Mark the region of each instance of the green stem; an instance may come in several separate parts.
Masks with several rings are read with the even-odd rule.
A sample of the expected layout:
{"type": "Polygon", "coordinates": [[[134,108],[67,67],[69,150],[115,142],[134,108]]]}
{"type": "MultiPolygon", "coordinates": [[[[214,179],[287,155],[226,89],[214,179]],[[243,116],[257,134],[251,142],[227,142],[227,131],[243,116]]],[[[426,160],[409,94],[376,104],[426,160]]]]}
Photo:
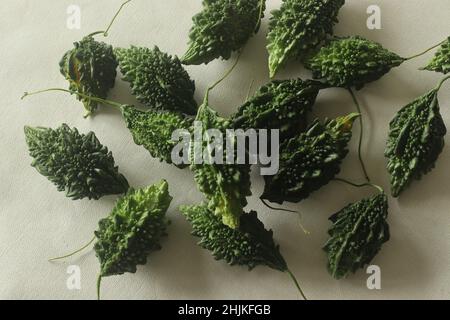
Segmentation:
{"type": "Polygon", "coordinates": [[[365,187],[372,187],[376,189],[381,193],[384,193],[384,189],[381,187],[375,184],[368,182],[370,183],[357,184],[341,178],[335,178],[334,181],[345,183],[354,187],[360,188],[365,187]]]}
{"type": "Polygon", "coordinates": [[[275,211],[280,211],[284,212],[293,213],[299,214],[299,212],[297,211],[290,210],[281,208],[277,208],[273,207],[272,206],[268,204],[266,200],[261,198],[262,199],[260,199],[263,204],[268,208],[275,211]]]}
{"type": "Polygon", "coordinates": [[[257,24],[255,28],[254,34],[255,32],[255,35],[258,31],[261,25],[261,21],[264,13],[263,7],[264,9],[264,1],[266,0],[261,0],[260,2],[260,6],[259,8],[260,10],[258,19],[257,24]]]}
{"type": "Polygon", "coordinates": [[[447,76],[441,80],[436,88],[436,91],[439,91],[446,80],[447,81],[449,78],[450,80],[450,75],[448,76],[447,76]]]}
{"type": "Polygon", "coordinates": [[[362,156],[362,148],[364,137],[364,122],[361,108],[356,96],[354,92],[350,87],[348,90],[349,91],[356,106],[357,110],[360,115],[359,119],[360,123],[360,133],[358,149],[358,155],[361,166],[366,179],[370,184],[370,180],[371,181],[362,156]]]}
{"type": "Polygon", "coordinates": [[[418,54],[417,54],[405,59],[406,60],[411,60],[421,56],[436,48],[440,46],[447,41],[447,40],[448,39],[444,40],[438,44],[418,54]]]}
{"type": "Polygon", "coordinates": [[[125,5],[126,5],[133,0],[129,0],[122,3],[122,4],[116,13],[105,31],[100,31],[94,32],[88,35],[88,37],[92,37],[99,34],[103,34],[104,38],[108,36],[108,33],[114,23],[116,19],[119,15],[125,5]]]}
{"type": "Polygon", "coordinates": [[[222,77],[215,83],[207,89],[204,100],[204,104],[206,104],[207,105],[209,101],[209,94],[212,90],[229,76],[233,71],[237,65],[240,59],[242,52],[243,51],[241,51],[236,59],[236,60],[232,67],[225,73],[223,77],[222,77]]]}
{"type": "Polygon", "coordinates": [[[101,300],[101,288],[102,276],[100,273],[97,278],[97,286],[96,284],[97,290],[97,300],[101,300]]]}
{"type": "Polygon", "coordinates": [[[288,269],[286,271],[290,277],[293,281],[294,283],[301,295],[304,300],[308,300],[305,295],[296,278],[292,272],[288,269]]]}
{"type": "Polygon", "coordinates": [[[95,97],[90,96],[74,91],[64,89],[60,88],[50,88],[48,89],[42,90],[30,93],[26,92],[24,94],[21,98],[22,100],[29,96],[35,95],[48,92],[54,91],[67,92],[65,93],[75,94],[83,98],[97,102],[102,104],[109,105],[113,107],[117,108],[120,110],[123,106],[122,104],[115,102],[95,97]]]}
{"type": "Polygon", "coordinates": [[[50,259],[49,262],[51,262],[65,259],[75,255],[81,252],[87,248],[96,240],[96,236],[94,236],[94,238],[87,244],[81,248],[72,253],[69,254],[64,256],[50,259]]]}

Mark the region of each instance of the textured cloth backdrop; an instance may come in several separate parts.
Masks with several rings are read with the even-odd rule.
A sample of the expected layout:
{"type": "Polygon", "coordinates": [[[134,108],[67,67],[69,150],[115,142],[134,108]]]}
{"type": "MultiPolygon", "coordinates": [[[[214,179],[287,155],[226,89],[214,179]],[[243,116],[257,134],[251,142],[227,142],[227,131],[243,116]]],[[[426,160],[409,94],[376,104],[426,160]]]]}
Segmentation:
{"type": "MultiPolygon", "coordinates": [[[[95,299],[95,281],[99,266],[94,253],[89,251],[63,263],[48,263],[47,259],[72,251],[90,240],[100,218],[107,216],[114,204],[115,196],[96,201],[69,201],[31,167],[23,132],[24,125],[57,127],[64,122],[85,132],[94,130],[102,142],[111,149],[122,171],[133,186],[145,186],[165,177],[169,182],[174,200],[169,212],[172,223],[162,251],[152,255],[147,265],[139,267],[137,274],[103,279],[102,290],[104,299],[198,299],[202,298],[271,299],[298,299],[299,295],[287,275],[265,268],[258,268],[250,273],[245,269],[214,261],[210,254],[196,246],[197,239],[190,236],[190,227],[176,208],[182,204],[195,204],[203,198],[194,185],[192,174],[152,160],[146,150],[135,145],[119,114],[106,108],[92,119],[84,120],[82,105],[70,96],[57,93],[46,94],[19,101],[23,91],[52,87],[66,87],[67,83],[59,73],[58,63],[64,52],[85,35],[104,28],[122,0],[59,0],[3,0],[0,9],[0,93],[1,98],[0,119],[1,137],[0,192],[0,299],[95,299]],[[72,4],[80,5],[82,11],[81,30],[70,30],[66,27],[67,7],[72,4]],[[81,269],[81,290],[68,290],[66,284],[70,264],[81,269]]],[[[326,272],[326,257],[321,248],[327,238],[328,217],[349,203],[369,194],[371,190],[359,190],[339,184],[332,183],[298,206],[287,206],[303,211],[303,223],[312,233],[307,237],[300,229],[297,216],[268,210],[257,200],[263,189],[262,178],[255,177],[253,181],[254,196],[250,200],[249,208],[257,210],[268,227],[272,228],[290,267],[294,271],[310,299],[450,298],[450,171],[447,164],[450,159],[450,149],[446,148],[433,172],[417,183],[398,200],[390,199],[390,223],[393,236],[373,262],[382,268],[382,291],[371,291],[366,288],[367,275],[363,270],[345,280],[335,281],[326,272]]],[[[448,36],[450,8],[449,0],[356,0],[347,2],[340,15],[340,24],[335,28],[338,35],[358,34],[382,43],[385,47],[405,57],[420,52],[448,36]],[[382,9],[382,30],[370,30],[366,27],[367,7],[374,3],[382,9]]],[[[401,107],[436,85],[443,75],[416,70],[428,61],[430,54],[395,69],[381,80],[369,85],[358,93],[363,106],[367,124],[364,154],[370,172],[376,183],[388,188],[388,179],[383,154],[389,122],[401,107]]],[[[179,55],[184,54],[192,17],[201,7],[201,0],[170,0],[160,1],[134,0],[121,14],[106,40],[115,46],[158,46],[164,51],[179,55]]],[[[268,82],[267,53],[265,48],[269,11],[280,6],[280,0],[267,0],[268,6],[261,30],[247,45],[237,68],[211,95],[211,104],[224,115],[230,115],[244,100],[251,82],[255,81],[255,88],[268,82]]],[[[350,95],[344,90],[332,89],[320,94],[315,115],[333,117],[354,111],[350,95]]],[[[217,60],[208,65],[188,68],[197,85],[196,99],[201,101],[205,88],[219,78],[232,63],[217,60]]],[[[359,182],[363,178],[357,159],[355,137],[352,150],[343,167],[342,176],[359,182]]],[[[128,85],[119,80],[109,99],[132,103],[128,85]]],[[[444,119],[450,124],[450,92],[448,82],[440,94],[444,119]]],[[[303,69],[292,64],[278,78],[310,76],[303,69]]]]}

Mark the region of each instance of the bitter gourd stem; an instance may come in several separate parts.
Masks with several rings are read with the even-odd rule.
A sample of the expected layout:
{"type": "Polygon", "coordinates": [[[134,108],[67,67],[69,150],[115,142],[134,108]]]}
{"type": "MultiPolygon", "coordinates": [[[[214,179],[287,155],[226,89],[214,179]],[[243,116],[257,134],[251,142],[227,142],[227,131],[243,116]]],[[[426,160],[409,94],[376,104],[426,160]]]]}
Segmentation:
{"type": "Polygon", "coordinates": [[[384,189],[381,187],[375,184],[371,183],[366,183],[360,184],[354,183],[344,179],[340,178],[335,178],[334,181],[345,183],[354,187],[360,188],[365,187],[372,187],[376,189],[381,193],[384,193],[384,189]]]}
{"type": "Polygon", "coordinates": [[[27,97],[30,96],[39,94],[47,92],[56,91],[67,92],[65,93],[75,94],[83,98],[87,99],[103,104],[109,105],[116,108],[120,109],[124,106],[122,104],[108,100],[103,99],[86,95],[78,92],[64,89],[60,88],[50,88],[48,89],[42,90],[30,93],[26,92],[24,94],[21,98],[22,100],[27,97]]]}
{"type": "Polygon", "coordinates": [[[299,224],[302,230],[306,235],[310,235],[311,233],[305,228],[301,222],[302,218],[302,216],[301,212],[297,211],[280,208],[276,208],[269,205],[265,199],[260,198],[261,202],[268,208],[275,211],[280,211],[285,212],[298,214],[300,220],[299,224]]]}
{"type": "Polygon", "coordinates": [[[305,295],[296,278],[292,272],[288,269],[286,271],[293,281],[301,295],[304,300],[308,300],[305,295]]]}
{"type": "Polygon", "coordinates": [[[74,252],[64,256],[50,259],[49,262],[51,262],[64,259],[76,255],[76,254],[81,252],[91,245],[96,239],[95,235],[94,237],[91,241],[81,248],[74,252]]]}
{"type": "Polygon", "coordinates": [[[241,50],[236,59],[236,60],[232,67],[225,73],[223,77],[222,77],[215,83],[207,89],[204,100],[204,104],[207,105],[209,101],[209,94],[212,90],[229,76],[233,71],[237,65],[240,59],[242,52],[241,50]]]}
{"type": "Polygon", "coordinates": [[[358,149],[358,155],[365,178],[370,184],[370,180],[371,181],[363,159],[362,152],[362,146],[364,138],[364,122],[362,114],[360,105],[354,92],[351,88],[348,89],[356,106],[358,112],[361,116],[359,117],[360,125],[360,135],[358,149]]]}
{"type": "Polygon", "coordinates": [[[438,85],[436,89],[436,91],[439,91],[446,80],[447,81],[449,78],[450,80],[450,75],[446,77],[441,80],[438,85]]]}
{"type": "Polygon", "coordinates": [[[448,39],[444,40],[436,45],[420,53],[415,55],[408,58],[405,58],[405,60],[411,60],[421,56],[436,48],[440,46],[447,41],[447,40],[448,39]]]}
{"type": "Polygon", "coordinates": [[[122,4],[116,13],[105,31],[99,31],[89,34],[88,37],[92,37],[99,34],[103,34],[104,37],[107,37],[110,29],[114,23],[116,19],[119,15],[125,5],[126,5],[133,0],[129,0],[123,3],[122,4]]]}
{"type": "Polygon", "coordinates": [[[264,5],[264,1],[266,0],[260,0],[260,8],[259,8],[260,10],[258,19],[257,24],[255,28],[254,34],[255,32],[256,34],[259,28],[260,28],[261,24],[262,17],[264,13],[263,9],[264,5]]]}
{"type": "Polygon", "coordinates": [[[97,286],[96,284],[97,292],[97,300],[100,300],[101,298],[101,286],[102,276],[100,273],[97,278],[97,286]]]}

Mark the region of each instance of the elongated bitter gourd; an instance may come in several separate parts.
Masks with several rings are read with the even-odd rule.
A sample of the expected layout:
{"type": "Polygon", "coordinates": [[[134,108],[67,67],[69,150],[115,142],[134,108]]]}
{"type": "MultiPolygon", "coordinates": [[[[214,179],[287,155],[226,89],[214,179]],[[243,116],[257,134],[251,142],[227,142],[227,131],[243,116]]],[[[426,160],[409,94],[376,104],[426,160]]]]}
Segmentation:
{"type": "Polygon", "coordinates": [[[151,156],[167,163],[172,164],[172,151],[178,142],[172,140],[172,135],[175,130],[183,129],[190,130],[194,119],[186,117],[176,112],[166,111],[141,111],[132,106],[122,106],[122,113],[124,118],[136,144],[142,146],[149,151],[151,156]]]}
{"type": "Polygon", "coordinates": [[[249,267],[249,271],[259,265],[263,265],[283,272],[287,270],[287,265],[279,250],[279,246],[274,243],[273,236],[273,232],[265,229],[264,224],[257,218],[257,212],[243,213],[240,218],[240,229],[232,229],[223,224],[220,218],[215,215],[205,204],[199,206],[182,206],[180,209],[192,225],[193,229],[192,235],[200,238],[199,245],[205,249],[211,252],[216,260],[223,260],[232,266],[236,265],[249,267]]]}
{"type": "Polygon", "coordinates": [[[440,72],[446,74],[450,72],[450,36],[442,45],[431,61],[429,63],[424,69],[430,71],[440,72]]]}
{"type": "Polygon", "coordinates": [[[353,37],[336,38],[332,40],[326,45],[322,47],[319,51],[306,62],[306,67],[311,70],[315,79],[323,79],[329,86],[349,88],[354,87],[359,90],[368,83],[378,80],[393,68],[398,66],[407,60],[384,48],[380,44],[363,38],[359,36],[351,36],[353,37]]]}
{"type": "Polygon", "coordinates": [[[190,65],[195,65],[206,64],[217,58],[221,57],[226,60],[230,58],[232,53],[242,48],[251,37],[258,31],[265,8],[265,0],[203,0],[203,10],[192,18],[194,23],[189,35],[189,47],[182,60],[183,64],[190,65]]]}
{"type": "Polygon", "coordinates": [[[340,171],[340,167],[343,160],[348,155],[348,144],[352,136],[352,127],[355,120],[360,114],[351,114],[347,116],[328,121],[323,124],[317,120],[308,128],[307,132],[301,134],[294,138],[283,143],[280,148],[280,167],[278,173],[273,176],[265,176],[266,183],[264,193],[261,197],[262,199],[281,204],[286,201],[296,203],[308,198],[310,194],[318,190],[330,182],[340,171]]]}
{"type": "Polygon", "coordinates": [[[104,196],[126,193],[129,185],[125,177],[119,173],[111,152],[101,144],[93,132],[84,135],[79,133],[77,129],[72,129],[65,124],[54,130],[49,128],[37,127],[38,128],[25,127],[25,134],[30,154],[33,159],[32,166],[40,173],[57,186],[58,191],[64,191],[67,197],[77,200],[85,198],[96,200],[104,196]]]}
{"type": "MultiPolygon", "coordinates": [[[[60,68],[61,74],[70,82],[70,90],[76,92],[105,99],[110,89],[114,88],[116,76],[117,62],[112,46],[102,42],[98,42],[91,36],[87,36],[80,41],[74,43],[74,48],[66,53],[60,61],[60,68]]],[[[97,110],[98,103],[89,99],[84,98],[77,94],[77,97],[83,104],[87,112],[86,116],[90,115],[97,110]]]]}
{"type": "Polygon", "coordinates": [[[174,111],[191,115],[195,115],[197,111],[197,104],[194,98],[195,84],[181,64],[177,57],[173,57],[161,51],[156,46],[153,50],[148,48],[131,46],[130,49],[116,48],[115,53],[117,57],[124,80],[130,83],[133,95],[135,95],[138,101],[153,109],[158,110],[174,111]]]}
{"type": "Polygon", "coordinates": [[[333,34],[333,27],[338,22],[337,18],[340,8],[345,4],[345,0],[284,0],[280,9],[274,11],[270,21],[268,37],[269,64],[270,76],[274,77],[278,70],[293,58],[302,60],[306,57],[329,36],[333,34]]]}
{"type": "Polygon", "coordinates": [[[250,129],[279,129],[281,138],[291,137],[305,129],[307,125],[307,115],[311,111],[319,92],[324,87],[321,83],[314,81],[297,79],[293,80],[274,81],[260,88],[257,93],[244,104],[232,118],[233,126],[237,129],[249,130],[250,129]]]}
{"type": "Polygon", "coordinates": [[[444,147],[445,142],[444,137],[447,132],[446,126],[440,113],[438,98],[438,89],[434,89],[409,104],[402,109],[391,122],[389,135],[385,154],[388,159],[388,170],[391,176],[392,195],[397,198],[410,184],[413,180],[418,179],[432,170],[444,147]]]}
{"type": "Polygon", "coordinates": [[[94,233],[98,240],[94,248],[101,265],[100,278],[127,273],[135,273],[137,266],[146,264],[148,256],[151,252],[161,249],[160,239],[166,235],[166,230],[168,223],[166,216],[166,212],[170,205],[172,198],[169,193],[168,183],[164,180],[156,184],[143,189],[136,190],[132,189],[123,197],[117,201],[116,205],[109,217],[102,219],[99,223],[99,229],[94,233]]]}
{"type": "MultiPolygon", "coordinates": [[[[207,144],[211,141],[205,141],[199,146],[193,141],[193,149],[191,153],[191,169],[194,173],[195,179],[200,191],[205,195],[209,202],[208,205],[215,215],[220,216],[224,224],[234,229],[239,227],[240,219],[243,209],[247,204],[247,197],[252,194],[250,188],[251,184],[250,179],[250,165],[227,164],[226,160],[227,156],[224,151],[224,157],[223,164],[212,163],[205,158],[202,164],[198,164],[194,157],[199,151],[202,156],[207,149],[207,144]]],[[[207,99],[205,99],[205,103],[200,107],[196,120],[202,123],[202,129],[204,136],[208,129],[216,129],[222,132],[225,138],[225,130],[232,128],[231,121],[220,117],[208,104],[207,99]]]]}
{"type": "Polygon", "coordinates": [[[389,241],[390,237],[389,226],[387,222],[388,210],[388,200],[386,194],[382,193],[374,197],[349,205],[330,218],[333,225],[328,232],[330,237],[323,249],[328,254],[328,269],[331,275],[337,279],[343,278],[370,263],[378,253],[385,242],[389,241]]]}

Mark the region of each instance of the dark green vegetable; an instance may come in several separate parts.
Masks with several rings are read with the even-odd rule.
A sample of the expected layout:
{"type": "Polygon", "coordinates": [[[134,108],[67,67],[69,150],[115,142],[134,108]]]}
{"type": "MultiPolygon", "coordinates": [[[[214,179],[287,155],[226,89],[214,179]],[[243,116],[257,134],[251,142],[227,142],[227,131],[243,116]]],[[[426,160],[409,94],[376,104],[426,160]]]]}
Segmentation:
{"type": "Polygon", "coordinates": [[[137,265],[146,265],[148,254],[161,249],[160,241],[162,237],[166,236],[166,229],[168,225],[168,221],[165,215],[170,205],[172,198],[169,194],[168,183],[164,180],[156,184],[143,189],[138,190],[130,189],[128,193],[123,198],[119,199],[115,207],[108,218],[99,221],[99,230],[94,233],[98,240],[94,248],[101,265],[101,270],[99,276],[98,289],[99,291],[101,278],[105,277],[127,273],[135,273],[137,270],[137,265]]]}
{"type": "Polygon", "coordinates": [[[280,168],[277,174],[273,176],[265,176],[266,183],[264,193],[261,197],[262,199],[281,204],[286,201],[296,203],[308,198],[310,194],[329,183],[340,171],[340,167],[343,160],[348,154],[348,144],[352,136],[352,127],[355,120],[360,114],[351,114],[347,116],[328,121],[324,124],[317,120],[312,124],[306,132],[301,134],[294,138],[283,143],[280,148],[280,168]]]}
{"type": "Polygon", "coordinates": [[[273,16],[270,21],[268,37],[269,64],[270,76],[274,77],[278,70],[282,67],[290,60],[295,58],[303,60],[330,35],[332,35],[334,25],[338,22],[337,18],[340,8],[345,4],[345,0],[284,0],[280,9],[273,12],[273,16]]]}
{"type": "Polygon", "coordinates": [[[183,64],[194,65],[206,64],[215,59],[221,57],[226,60],[230,58],[232,53],[242,48],[251,37],[258,31],[265,8],[265,0],[203,0],[203,10],[193,17],[193,25],[189,35],[190,40],[188,49],[182,60],[183,64]]]}
{"type": "Polygon", "coordinates": [[[192,235],[201,239],[199,245],[203,248],[211,252],[216,260],[223,260],[232,266],[246,266],[250,271],[257,266],[266,266],[279,271],[284,272],[289,274],[296,285],[303,298],[307,300],[295,277],[288,268],[287,264],[280,252],[280,248],[274,241],[273,236],[273,232],[266,230],[263,223],[259,220],[255,211],[248,213],[243,213],[240,217],[240,225],[239,229],[232,229],[223,224],[220,218],[215,215],[205,204],[198,206],[182,206],[180,209],[192,225],[193,229],[192,235]]]}
{"type": "Polygon", "coordinates": [[[158,110],[174,111],[191,115],[195,115],[197,111],[197,104],[194,98],[195,84],[190,78],[188,74],[181,64],[178,58],[174,57],[162,52],[156,47],[152,50],[148,48],[131,46],[129,49],[117,48],[115,51],[124,79],[130,83],[133,95],[135,95],[138,101],[153,109],[158,110]]]}
{"type": "Polygon", "coordinates": [[[330,238],[324,247],[324,251],[328,253],[328,268],[331,275],[336,279],[340,279],[345,277],[370,263],[378,253],[385,242],[389,241],[390,237],[389,226],[386,221],[388,214],[388,200],[386,194],[382,193],[374,197],[349,205],[333,216],[330,219],[333,224],[329,231],[330,238]]]}
{"type": "Polygon", "coordinates": [[[415,179],[419,180],[424,175],[432,170],[444,147],[445,142],[444,140],[447,130],[439,109],[438,95],[439,87],[420,97],[403,108],[396,116],[390,124],[390,130],[385,154],[388,159],[388,170],[391,176],[392,195],[397,198],[410,184],[415,179]]]}
{"type": "MultiPolygon", "coordinates": [[[[247,202],[246,197],[251,196],[250,165],[244,165],[226,164],[226,152],[224,152],[224,164],[207,164],[209,163],[198,164],[192,159],[191,169],[194,173],[196,181],[200,191],[205,195],[209,202],[209,207],[217,216],[221,217],[224,224],[234,229],[239,227],[240,217],[247,202]]],[[[231,129],[231,121],[221,118],[208,104],[208,99],[205,97],[205,102],[200,108],[197,116],[196,121],[202,122],[203,132],[209,129],[216,129],[221,131],[225,135],[225,129],[231,129]]],[[[202,152],[206,150],[206,144],[209,141],[204,141],[202,148],[202,152]]],[[[195,149],[191,155],[195,155],[195,149]]]]}
{"type": "Polygon", "coordinates": [[[281,138],[291,137],[305,129],[307,124],[307,114],[311,111],[320,90],[324,87],[321,83],[309,80],[305,81],[300,79],[292,80],[274,81],[260,88],[258,92],[241,107],[232,119],[234,128],[243,130],[254,129],[279,129],[281,138]]]}
{"type": "Polygon", "coordinates": [[[176,112],[164,111],[141,111],[132,106],[122,106],[122,113],[129,129],[133,136],[135,144],[142,146],[149,151],[152,157],[157,158],[170,164],[172,163],[171,152],[178,142],[171,141],[174,130],[183,129],[190,130],[194,119],[185,117],[176,112]]]}
{"type": "MultiPolygon", "coordinates": [[[[94,96],[105,99],[110,89],[114,87],[116,75],[117,63],[112,46],[94,40],[93,36],[87,36],[80,41],[74,43],[74,48],[66,53],[60,62],[60,68],[61,74],[70,82],[70,90],[90,96],[94,96]]],[[[90,116],[93,112],[97,110],[98,102],[86,99],[77,94],[77,97],[83,104],[87,112],[86,117],[90,116]]]]}
{"type": "Polygon", "coordinates": [[[65,191],[67,197],[77,200],[85,198],[96,200],[106,195],[122,194],[128,190],[129,185],[125,177],[118,172],[111,152],[101,144],[93,132],[86,134],[80,134],[76,128],[71,129],[65,123],[59,129],[25,127],[26,140],[29,147],[30,154],[34,159],[32,165],[41,174],[46,177],[57,186],[58,191],[65,191]]]}
{"type": "Polygon", "coordinates": [[[335,38],[319,50],[319,52],[309,59],[306,63],[306,67],[312,71],[315,79],[323,79],[329,86],[349,88],[354,87],[359,90],[366,84],[379,79],[391,70],[391,69],[400,65],[407,59],[401,57],[394,53],[387,50],[377,43],[358,36],[353,37],[335,38]]]}
{"type": "Polygon", "coordinates": [[[450,36],[442,45],[434,57],[424,69],[425,70],[439,72],[446,74],[450,72],[450,36]]]}

